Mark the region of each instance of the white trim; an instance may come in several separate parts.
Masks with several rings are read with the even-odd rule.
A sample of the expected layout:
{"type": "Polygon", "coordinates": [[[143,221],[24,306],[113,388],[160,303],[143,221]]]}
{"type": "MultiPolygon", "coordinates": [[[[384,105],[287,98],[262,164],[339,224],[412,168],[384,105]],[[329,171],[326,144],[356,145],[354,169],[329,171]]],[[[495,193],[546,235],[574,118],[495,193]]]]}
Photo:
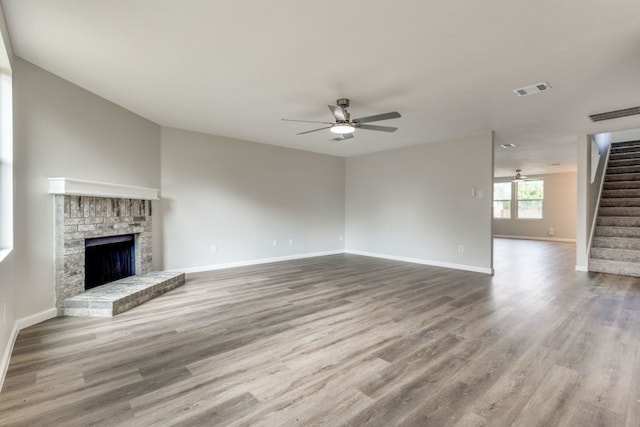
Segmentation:
{"type": "Polygon", "coordinates": [[[71,195],[101,197],[152,200],[159,200],[159,190],[154,188],[124,185],[84,180],[66,178],[62,177],[60,178],[48,178],[49,182],[49,194],[71,195]]]}
{"type": "Polygon", "coordinates": [[[580,265],[576,265],[575,268],[576,271],[584,272],[588,272],[588,266],[580,265]]]}
{"type": "Polygon", "coordinates": [[[493,275],[494,273],[494,269],[467,265],[463,264],[448,263],[444,262],[429,260],[395,256],[391,255],[354,250],[345,250],[345,253],[372,257],[419,264],[453,269],[469,271],[493,275]]]}
{"type": "Polygon", "coordinates": [[[57,317],[57,309],[54,307],[43,311],[24,318],[18,319],[16,320],[15,325],[19,330],[29,327],[41,322],[57,317]]]}
{"type": "Polygon", "coordinates": [[[330,255],[340,254],[344,253],[344,250],[335,250],[330,251],[307,253],[280,257],[266,258],[250,260],[246,260],[234,262],[193,267],[165,270],[171,272],[176,272],[193,273],[224,269],[262,264],[292,260],[307,258],[330,255]]]}
{"type": "Polygon", "coordinates": [[[0,362],[0,390],[2,389],[9,365],[10,359],[14,346],[16,340],[20,330],[52,318],[57,317],[57,308],[51,308],[46,310],[24,318],[18,319],[14,322],[13,328],[9,337],[9,340],[1,361],[0,362]]]}
{"type": "Polygon", "coordinates": [[[11,254],[12,249],[0,249],[0,262],[6,258],[9,254],[10,252],[11,254]]]}
{"type": "Polygon", "coordinates": [[[514,239],[525,240],[548,241],[555,242],[572,243],[576,243],[576,239],[563,238],[541,237],[522,236],[506,235],[495,235],[492,237],[497,238],[514,239]]]}
{"type": "Polygon", "coordinates": [[[402,257],[363,251],[349,250],[334,250],[329,251],[309,253],[287,256],[249,260],[220,264],[165,270],[171,272],[196,273],[231,268],[255,265],[307,258],[330,255],[340,254],[344,253],[372,257],[419,264],[481,273],[493,275],[495,269],[472,266],[461,264],[447,263],[436,261],[422,259],[402,257]]]}
{"type": "Polygon", "coordinates": [[[2,389],[8,368],[10,361],[10,359],[19,330],[14,322],[14,326],[10,334],[9,339],[2,358],[0,361],[0,390],[2,389]]]}

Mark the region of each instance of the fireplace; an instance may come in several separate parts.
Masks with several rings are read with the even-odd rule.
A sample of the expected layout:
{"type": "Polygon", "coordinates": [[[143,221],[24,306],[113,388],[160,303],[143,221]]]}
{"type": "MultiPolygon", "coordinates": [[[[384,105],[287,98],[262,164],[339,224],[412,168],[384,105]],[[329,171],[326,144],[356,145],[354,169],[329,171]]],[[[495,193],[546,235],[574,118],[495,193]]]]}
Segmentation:
{"type": "Polygon", "coordinates": [[[91,238],[85,239],[85,280],[84,282],[85,290],[104,284],[130,276],[135,275],[135,236],[131,234],[105,237],[91,238]]]}
{"type": "Polygon", "coordinates": [[[152,271],[152,202],[159,199],[159,189],[66,178],[49,178],[49,193],[54,195],[55,223],[55,303],[59,316],[89,316],[112,317],[185,283],[185,273],[152,271]]]}
{"type": "Polygon", "coordinates": [[[130,275],[143,275],[151,272],[152,252],[151,241],[152,209],[150,200],[79,196],[71,195],[55,195],[56,221],[56,303],[60,315],[64,315],[64,301],[89,289],[130,275]],[[88,272],[84,271],[88,265],[93,271],[88,272]]]}
{"type": "Polygon", "coordinates": [[[64,303],[65,299],[81,294],[90,288],[132,275],[143,275],[152,271],[152,248],[151,244],[152,206],[151,200],[130,199],[107,197],[96,197],[69,195],[55,195],[56,223],[55,229],[56,261],[56,304],[59,315],[64,315],[64,303]],[[108,249],[117,249],[118,255],[111,255],[112,261],[90,261],[93,252],[101,252],[108,249]],[[118,264],[115,275],[106,275],[101,270],[101,264],[118,264]],[[85,272],[87,266],[97,266],[97,273],[85,272]],[[106,247],[99,249],[101,243],[107,243],[106,247]]]}
{"type": "MultiPolygon", "coordinates": [[[[152,271],[152,200],[158,200],[159,190],[151,188],[67,178],[49,178],[49,193],[54,195],[55,223],[55,281],[56,305],[59,315],[65,315],[64,300],[85,293],[85,273],[87,246],[92,247],[96,238],[121,239],[117,236],[127,235],[126,241],[109,241],[118,245],[134,245],[129,250],[122,250],[121,258],[132,256],[134,264],[126,275],[144,276],[152,271]]],[[[96,286],[105,278],[96,281],[90,280],[87,287],[96,286]]]]}

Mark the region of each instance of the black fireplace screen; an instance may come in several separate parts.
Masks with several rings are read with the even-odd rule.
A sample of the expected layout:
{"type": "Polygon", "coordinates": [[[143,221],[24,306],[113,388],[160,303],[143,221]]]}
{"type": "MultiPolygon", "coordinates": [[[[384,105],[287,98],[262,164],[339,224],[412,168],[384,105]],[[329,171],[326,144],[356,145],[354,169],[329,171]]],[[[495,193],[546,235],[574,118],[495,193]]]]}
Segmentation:
{"type": "Polygon", "coordinates": [[[85,290],[126,277],[131,276],[135,274],[135,243],[134,234],[126,235],[95,238],[85,240],[85,290]]]}

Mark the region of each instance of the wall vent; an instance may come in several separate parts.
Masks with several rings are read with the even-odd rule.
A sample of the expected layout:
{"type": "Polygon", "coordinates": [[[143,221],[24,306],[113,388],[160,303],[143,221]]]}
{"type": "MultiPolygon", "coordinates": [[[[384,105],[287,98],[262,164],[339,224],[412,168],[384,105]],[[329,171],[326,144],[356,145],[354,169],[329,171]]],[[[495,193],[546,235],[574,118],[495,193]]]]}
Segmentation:
{"type": "Polygon", "coordinates": [[[640,114],[640,106],[636,106],[638,107],[634,107],[623,109],[602,113],[597,114],[589,115],[589,117],[593,122],[613,119],[640,114]]]}
{"type": "Polygon", "coordinates": [[[546,91],[552,88],[547,82],[542,82],[536,84],[521,88],[512,90],[514,93],[520,97],[538,93],[546,91]]]}

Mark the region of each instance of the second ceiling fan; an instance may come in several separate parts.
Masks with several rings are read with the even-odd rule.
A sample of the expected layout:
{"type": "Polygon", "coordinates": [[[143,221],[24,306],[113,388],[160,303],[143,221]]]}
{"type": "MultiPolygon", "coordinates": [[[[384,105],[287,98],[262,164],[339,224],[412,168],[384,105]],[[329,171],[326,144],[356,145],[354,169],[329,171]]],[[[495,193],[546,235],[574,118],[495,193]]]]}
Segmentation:
{"type": "Polygon", "coordinates": [[[516,169],[516,174],[513,180],[511,181],[516,182],[521,182],[525,181],[528,177],[521,174],[522,170],[520,169],[516,169]]]}
{"type": "Polygon", "coordinates": [[[288,121],[312,123],[318,123],[328,125],[323,127],[303,132],[297,133],[297,135],[302,135],[326,129],[330,129],[331,132],[337,135],[333,140],[341,141],[347,139],[353,138],[353,132],[357,129],[361,129],[388,132],[393,132],[397,130],[397,127],[373,125],[367,124],[373,122],[397,118],[401,117],[400,113],[396,112],[392,112],[363,117],[355,119],[350,119],[350,113],[346,110],[349,106],[349,99],[345,98],[341,98],[336,101],[337,106],[329,105],[328,106],[335,120],[334,122],[315,121],[288,119],[281,119],[284,121],[288,121]]]}

